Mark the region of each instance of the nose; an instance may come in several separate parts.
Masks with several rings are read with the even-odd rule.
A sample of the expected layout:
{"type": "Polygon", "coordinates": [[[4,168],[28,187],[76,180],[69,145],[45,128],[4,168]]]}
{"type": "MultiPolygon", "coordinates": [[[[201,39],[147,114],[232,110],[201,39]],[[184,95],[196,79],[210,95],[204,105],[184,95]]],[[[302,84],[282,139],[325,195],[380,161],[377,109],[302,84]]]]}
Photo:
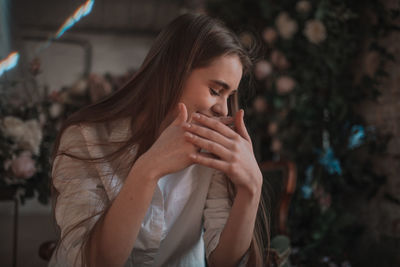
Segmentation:
{"type": "Polygon", "coordinates": [[[216,102],[212,108],[215,117],[216,116],[227,116],[228,114],[228,100],[222,97],[218,100],[217,104],[216,102]]]}

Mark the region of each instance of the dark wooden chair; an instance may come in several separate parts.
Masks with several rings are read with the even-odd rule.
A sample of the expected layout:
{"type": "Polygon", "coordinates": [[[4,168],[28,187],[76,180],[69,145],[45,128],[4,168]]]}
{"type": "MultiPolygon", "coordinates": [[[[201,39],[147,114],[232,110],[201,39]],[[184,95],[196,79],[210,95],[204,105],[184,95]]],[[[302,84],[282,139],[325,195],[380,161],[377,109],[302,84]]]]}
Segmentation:
{"type": "MultiPolygon", "coordinates": [[[[270,194],[271,208],[271,225],[271,237],[282,235],[288,236],[287,220],[290,202],[296,187],[297,173],[295,163],[288,161],[266,161],[259,164],[260,169],[262,172],[267,185],[267,192],[272,193],[270,194]]],[[[49,261],[56,246],[56,241],[48,241],[40,245],[39,252],[39,256],[44,260],[49,261]]],[[[273,255],[273,259],[275,266],[279,266],[279,255],[273,255]]],[[[272,254],[276,254],[275,250],[271,250],[272,254]]]]}

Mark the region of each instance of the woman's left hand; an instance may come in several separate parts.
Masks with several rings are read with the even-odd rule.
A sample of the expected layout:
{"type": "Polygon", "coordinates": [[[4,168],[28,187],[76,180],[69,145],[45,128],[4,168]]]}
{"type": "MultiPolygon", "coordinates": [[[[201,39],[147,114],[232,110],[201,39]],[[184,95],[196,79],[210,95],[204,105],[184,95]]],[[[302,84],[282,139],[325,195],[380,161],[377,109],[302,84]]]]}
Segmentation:
{"type": "Polygon", "coordinates": [[[252,144],[251,140],[244,123],[243,117],[244,113],[242,109],[235,114],[234,120],[236,132],[218,120],[213,119],[199,113],[194,113],[193,119],[200,124],[188,124],[184,127],[188,132],[184,133],[186,140],[199,147],[206,150],[211,153],[199,152],[191,155],[193,162],[209,167],[217,169],[225,173],[228,177],[235,185],[238,191],[243,190],[247,191],[253,195],[261,191],[262,181],[262,175],[257,162],[254,156],[252,144]]]}

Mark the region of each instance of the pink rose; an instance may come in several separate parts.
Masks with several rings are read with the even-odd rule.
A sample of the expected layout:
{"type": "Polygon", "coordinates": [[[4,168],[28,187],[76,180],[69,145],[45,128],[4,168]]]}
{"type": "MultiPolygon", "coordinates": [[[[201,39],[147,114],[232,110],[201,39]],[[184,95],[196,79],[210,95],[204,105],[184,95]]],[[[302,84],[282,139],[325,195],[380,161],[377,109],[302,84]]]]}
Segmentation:
{"type": "Polygon", "coordinates": [[[282,95],[291,92],[294,88],[296,84],[296,82],[291,77],[287,76],[282,76],[277,79],[276,84],[278,94],[282,95]]]}
{"type": "Polygon", "coordinates": [[[256,63],[254,70],[255,77],[259,80],[262,80],[272,73],[272,66],[269,62],[264,60],[261,60],[256,63]]]}
{"type": "Polygon", "coordinates": [[[13,173],[17,178],[28,179],[34,175],[36,171],[35,164],[35,163],[31,156],[31,152],[29,151],[23,151],[17,158],[12,161],[11,165],[11,169],[13,173]]]}
{"type": "Polygon", "coordinates": [[[266,101],[264,97],[260,96],[259,96],[254,100],[253,105],[254,109],[259,113],[260,113],[264,112],[267,108],[267,106],[268,106],[266,101]]]}
{"type": "Polygon", "coordinates": [[[263,31],[262,36],[265,42],[269,44],[270,45],[272,45],[275,41],[277,39],[278,35],[275,29],[271,27],[268,27],[263,31]]]}

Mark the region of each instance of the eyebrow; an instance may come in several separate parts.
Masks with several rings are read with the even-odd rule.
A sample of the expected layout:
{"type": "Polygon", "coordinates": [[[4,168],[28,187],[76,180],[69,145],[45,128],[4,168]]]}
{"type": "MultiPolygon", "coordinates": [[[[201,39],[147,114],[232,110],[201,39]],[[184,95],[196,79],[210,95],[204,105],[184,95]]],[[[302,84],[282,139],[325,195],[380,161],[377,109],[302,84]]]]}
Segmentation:
{"type": "MultiPolygon", "coordinates": [[[[230,86],[226,83],[224,81],[218,80],[210,80],[210,81],[223,87],[223,89],[228,91],[230,88],[230,86]]],[[[231,92],[233,93],[237,92],[237,89],[236,89],[231,92]]]]}

